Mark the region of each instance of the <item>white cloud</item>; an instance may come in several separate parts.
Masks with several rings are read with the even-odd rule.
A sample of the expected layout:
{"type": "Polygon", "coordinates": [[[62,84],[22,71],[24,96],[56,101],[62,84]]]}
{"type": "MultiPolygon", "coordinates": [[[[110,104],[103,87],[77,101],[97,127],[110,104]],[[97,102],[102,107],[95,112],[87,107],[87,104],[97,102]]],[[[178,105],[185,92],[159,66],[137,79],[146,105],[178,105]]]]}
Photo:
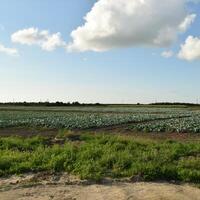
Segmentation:
{"type": "Polygon", "coordinates": [[[196,59],[200,59],[200,38],[191,36],[188,36],[188,37],[185,42],[185,43],[181,45],[181,49],[179,53],[178,52],[178,56],[181,60],[182,59],[189,61],[196,60],[196,59]]]}
{"type": "Polygon", "coordinates": [[[0,45],[0,52],[3,53],[7,54],[8,55],[14,56],[18,56],[19,54],[17,49],[13,48],[8,48],[1,44],[0,45]]]}
{"type": "Polygon", "coordinates": [[[190,14],[192,15],[188,15],[180,25],[179,28],[181,32],[185,32],[191,25],[194,21],[196,17],[196,14],[190,14]]]}
{"type": "Polygon", "coordinates": [[[174,54],[174,52],[172,51],[165,51],[163,52],[162,52],[161,56],[165,58],[169,58],[173,56],[174,54]]]}
{"type": "Polygon", "coordinates": [[[18,43],[25,45],[36,45],[40,46],[43,50],[50,51],[52,51],[59,47],[61,47],[65,46],[65,42],[63,41],[60,33],[58,32],[59,33],[50,34],[49,31],[45,30],[40,31],[38,28],[33,28],[33,27],[31,28],[20,30],[12,34],[11,39],[13,42],[18,43]]]}
{"type": "Polygon", "coordinates": [[[85,17],[85,24],[79,27],[71,33],[72,41],[67,48],[70,51],[106,51],[115,48],[119,48],[139,46],[166,47],[170,45],[176,40],[179,33],[186,30],[195,18],[194,15],[188,15],[186,8],[186,0],[166,0],[162,1],[154,0],[99,0],[94,5],[90,12],[85,17]]]}

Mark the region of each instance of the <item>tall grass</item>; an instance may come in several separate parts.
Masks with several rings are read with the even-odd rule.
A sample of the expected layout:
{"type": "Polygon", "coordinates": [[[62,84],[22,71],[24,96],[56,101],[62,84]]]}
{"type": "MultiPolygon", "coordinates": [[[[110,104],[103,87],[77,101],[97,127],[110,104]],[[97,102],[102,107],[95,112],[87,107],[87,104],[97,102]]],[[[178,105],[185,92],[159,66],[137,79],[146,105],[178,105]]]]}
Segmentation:
{"type": "Polygon", "coordinates": [[[106,177],[116,178],[129,177],[138,177],[142,180],[147,181],[163,180],[172,181],[182,181],[187,182],[200,183],[200,142],[188,142],[186,143],[174,141],[165,141],[137,140],[115,136],[101,135],[97,136],[83,135],[78,143],[67,141],[63,146],[59,145],[47,146],[45,139],[38,137],[26,139],[13,137],[0,139],[0,175],[3,176],[11,174],[17,174],[27,172],[49,171],[60,172],[68,172],[80,176],[80,178],[85,179],[99,180],[106,177]]]}

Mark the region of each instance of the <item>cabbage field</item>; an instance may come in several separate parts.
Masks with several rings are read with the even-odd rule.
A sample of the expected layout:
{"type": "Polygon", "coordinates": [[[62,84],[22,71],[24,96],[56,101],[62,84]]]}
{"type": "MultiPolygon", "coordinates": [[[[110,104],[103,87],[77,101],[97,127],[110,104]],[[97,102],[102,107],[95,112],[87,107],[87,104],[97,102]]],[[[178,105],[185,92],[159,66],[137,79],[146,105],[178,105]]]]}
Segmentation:
{"type": "Polygon", "coordinates": [[[27,127],[36,128],[34,127],[57,129],[82,129],[97,128],[108,127],[118,125],[122,125],[128,129],[133,131],[144,132],[183,132],[200,133],[200,111],[188,108],[152,107],[143,107],[137,106],[133,107],[129,106],[102,106],[100,107],[58,107],[47,108],[17,107],[18,108],[8,107],[0,108],[0,128],[21,127],[27,127]]]}
{"type": "Polygon", "coordinates": [[[175,118],[166,120],[154,121],[155,122],[140,123],[132,125],[129,126],[129,129],[135,130],[135,131],[150,132],[169,132],[188,133],[200,133],[200,115],[192,115],[191,117],[179,118],[175,118]]]}

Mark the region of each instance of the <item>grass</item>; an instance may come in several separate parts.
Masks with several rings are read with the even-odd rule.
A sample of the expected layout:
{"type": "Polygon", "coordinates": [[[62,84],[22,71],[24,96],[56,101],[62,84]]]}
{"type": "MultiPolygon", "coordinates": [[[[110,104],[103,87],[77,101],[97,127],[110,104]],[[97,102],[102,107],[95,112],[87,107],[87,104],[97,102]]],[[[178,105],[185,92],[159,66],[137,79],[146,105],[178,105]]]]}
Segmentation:
{"type": "Polygon", "coordinates": [[[73,142],[68,139],[68,135],[64,135],[60,132],[60,137],[66,137],[66,142],[62,145],[48,145],[48,139],[39,137],[25,138],[16,137],[0,138],[0,176],[4,176],[12,174],[19,174],[27,172],[52,171],[55,172],[66,172],[77,175],[82,179],[100,180],[106,177],[117,178],[133,177],[139,176],[141,180],[148,181],[154,181],[158,180],[169,181],[177,181],[190,182],[200,184],[200,142],[159,141],[142,139],[135,139],[128,137],[104,135],[91,135],[87,134],[81,135],[78,141],[73,142]]]}

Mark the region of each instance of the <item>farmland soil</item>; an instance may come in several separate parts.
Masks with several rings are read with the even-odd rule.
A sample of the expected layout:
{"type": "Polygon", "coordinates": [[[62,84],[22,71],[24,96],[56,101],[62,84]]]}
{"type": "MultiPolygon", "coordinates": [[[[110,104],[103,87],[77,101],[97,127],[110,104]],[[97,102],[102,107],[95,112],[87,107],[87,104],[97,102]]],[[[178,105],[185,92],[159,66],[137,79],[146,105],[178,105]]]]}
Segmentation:
{"type": "Polygon", "coordinates": [[[31,128],[16,127],[13,127],[9,128],[1,128],[0,131],[0,137],[19,136],[26,137],[30,137],[34,136],[39,135],[46,137],[50,137],[55,136],[58,134],[58,130],[54,129],[47,129],[31,128]]]}
{"type": "MultiPolygon", "coordinates": [[[[120,135],[129,137],[134,138],[142,138],[164,140],[168,140],[189,141],[200,141],[200,134],[184,133],[151,133],[137,132],[127,129],[127,125],[123,124],[124,125],[117,125],[108,127],[100,128],[96,128],[85,130],[74,130],[71,132],[78,136],[79,135],[87,133],[94,134],[109,134],[120,135]]],[[[54,138],[58,135],[59,131],[60,130],[52,129],[47,129],[27,128],[14,127],[12,128],[1,128],[0,131],[0,137],[18,136],[25,137],[31,137],[39,135],[42,136],[50,138],[54,138]]]]}
{"type": "Polygon", "coordinates": [[[98,184],[81,181],[74,177],[70,177],[66,174],[58,175],[48,175],[42,174],[34,175],[31,174],[20,177],[13,176],[5,179],[0,179],[0,200],[51,200],[49,199],[57,200],[200,200],[200,190],[196,187],[188,185],[178,185],[166,183],[147,183],[139,182],[141,183],[119,182],[108,180],[103,183],[98,185],[98,184]]]}

